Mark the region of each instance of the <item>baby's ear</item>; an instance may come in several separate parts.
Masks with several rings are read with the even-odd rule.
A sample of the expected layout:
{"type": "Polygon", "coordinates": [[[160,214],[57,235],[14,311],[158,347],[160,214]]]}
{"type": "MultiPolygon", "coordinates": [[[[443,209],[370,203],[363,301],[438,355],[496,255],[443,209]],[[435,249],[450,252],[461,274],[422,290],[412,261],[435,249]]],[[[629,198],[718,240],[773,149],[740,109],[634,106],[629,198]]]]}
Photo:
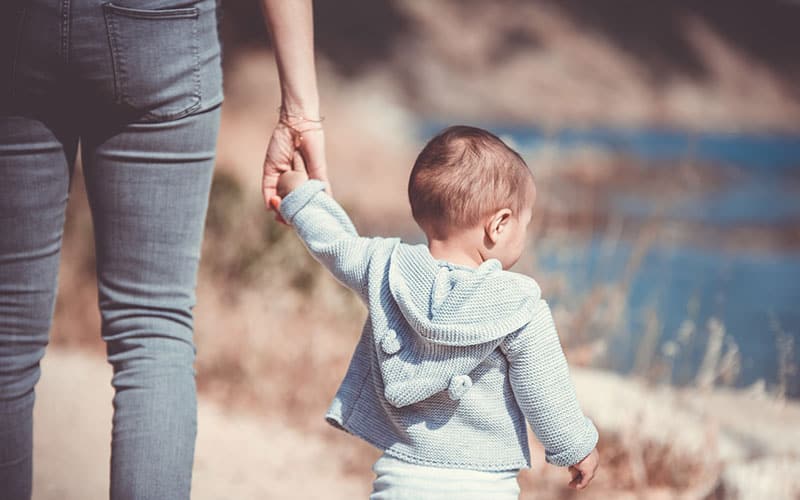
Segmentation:
{"type": "Polygon", "coordinates": [[[512,215],[512,211],[506,207],[497,211],[488,218],[484,228],[486,235],[492,243],[496,243],[499,238],[500,233],[504,231],[512,215]]]}

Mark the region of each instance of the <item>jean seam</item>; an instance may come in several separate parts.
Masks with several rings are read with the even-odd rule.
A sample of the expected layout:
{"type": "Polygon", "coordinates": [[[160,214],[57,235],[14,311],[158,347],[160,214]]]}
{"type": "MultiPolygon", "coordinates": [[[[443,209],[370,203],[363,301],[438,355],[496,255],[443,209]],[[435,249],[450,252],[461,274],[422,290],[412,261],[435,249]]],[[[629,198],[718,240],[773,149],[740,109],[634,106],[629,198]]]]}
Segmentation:
{"type": "Polygon", "coordinates": [[[19,17],[16,21],[15,30],[15,35],[12,42],[13,44],[13,51],[11,55],[11,60],[9,88],[10,97],[14,97],[16,93],[16,79],[17,67],[19,56],[22,30],[28,10],[23,7],[19,7],[20,10],[17,13],[19,17]]]}
{"type": "Polygon", "coordinates": [[[196,7],[192,7],[180,9],[149,10],[139,9],[134,9],[123,7],[116,5],[112,2],[108,2],[103,5],[107,5],[109,10],[115,11],[119,14],[128,17],[142,19],[186,19],[191,18],[196,20],[199,16],[199,9],[196,7]]]}
{"type": "Polygon", "coordinates": [[[62,0],[61,5],[62,12],[61,13],[61,42],[60,46],[61,50],[61,56],[65,64],[69,62],[69,48],[70,26],[71,11],[70,0],[62,0]]]}
{"type": "Polygon", "coordinates": [[[122,94],[121,81],[123,72],[122,63],[122,57],[118,50],[117,29],[113,15],[108,7],[111,2],[103,4],[103,13],[106,21],[109,47],[112,57],[112,68],[114,87],[114,102],[117,104],[122,104],[124,100],[122,94]]]}
{"type": "Polygon", "coordinates": [[[194,69],[193,73],[195,85],[194,93],[193,95],[197,98],[198,104],[202,101],[201,71],[200,56],[200,44],[198,30],[199,23],[195,20],[192,24],[193,34],[193,42],[192,49],[194,57],[194,69]]]}

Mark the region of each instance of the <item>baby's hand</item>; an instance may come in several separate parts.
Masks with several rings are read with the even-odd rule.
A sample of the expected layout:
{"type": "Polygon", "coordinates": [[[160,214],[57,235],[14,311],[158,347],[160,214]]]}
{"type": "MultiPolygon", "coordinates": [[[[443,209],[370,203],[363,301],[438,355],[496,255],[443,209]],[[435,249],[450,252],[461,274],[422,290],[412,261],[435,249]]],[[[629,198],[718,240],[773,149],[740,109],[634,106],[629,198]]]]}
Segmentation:
{"type": "Polygon", "coordinates": [[[281,200],[297,188],[303,183],[308,180],[308,172],[306,172],[306,165],[299,151],[295,151],[292,160],[292,169],[281,173],[275,188],[277,195],[271,197],[268,201],[270,207],[276,212],[275,219],[279,222],[286,223],[281,216],[281,200]]]}
{"type": "Polygon", "coordinates": [[[591,451],[592,452],[579,462],[569,467],[569,470],[572,475],[572,479],[569,484],[569,487],[579,490],[585,489],[587,487],[594,477],[599,463],[599,455],[596,448],[591,451]]]}
{"type": "Polygon", "coordinates": [[[277,195],[271,197],[268,201],[270,206],[277,213],[276,218],[279,222],[284,222],[280,214],[279,208],[282,199],[302,184],[309,178],[306,169],[302,156],[298,151],[295,151],[293,156],[292,169],[281,173],[277,181],[276,190],[277,195]]]}
{"type": "Polygon", "coordinates": [[[299,151],[295,151],[292,164],[292,169],[281,174],[278,180],[277,187],[277,193],[280,198],[285,197],[309,178],[306,169],[302,156],[299,151]]]}

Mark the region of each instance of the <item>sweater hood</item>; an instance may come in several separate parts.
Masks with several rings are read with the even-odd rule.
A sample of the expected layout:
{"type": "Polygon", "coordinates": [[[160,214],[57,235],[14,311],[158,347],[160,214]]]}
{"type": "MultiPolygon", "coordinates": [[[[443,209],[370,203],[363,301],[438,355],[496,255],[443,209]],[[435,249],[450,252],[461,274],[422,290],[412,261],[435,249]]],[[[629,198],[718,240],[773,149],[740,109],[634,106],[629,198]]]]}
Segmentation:
{"type": "Polygon", "coordinates": [[[374,332],[385,398],[391,405],[399,408],[420,402],[445,390],[452,401],[460,399],[471,389],[473,372],[495,350],[505,337],[528,324],[540,295],[540,289],[534,280],[523,275],[502,271],[500,261],[488,260],[475,270],[435,260],[424,245],[411,246],[397,243],[390,256],[388,279],[391,296],[380,300],[394,300],[402,317],[389,324],[388,330],[378,329],[374,332]]]}
{"type": "Polygon", "coordinates": [[[389,270],[389,286],[393,298],[409,326],[422,338],[434,344],[457,346],[468,346],[490,342],[503,337],[525,326],[530,320],[532,311],[541,294],[539,286],[533,279],[523,275],[503,271],[500,262],[495,259],[487,260],[476,269],[472,269],[435,260],[424,245],[397,245],[392,253],[389,270]]]}

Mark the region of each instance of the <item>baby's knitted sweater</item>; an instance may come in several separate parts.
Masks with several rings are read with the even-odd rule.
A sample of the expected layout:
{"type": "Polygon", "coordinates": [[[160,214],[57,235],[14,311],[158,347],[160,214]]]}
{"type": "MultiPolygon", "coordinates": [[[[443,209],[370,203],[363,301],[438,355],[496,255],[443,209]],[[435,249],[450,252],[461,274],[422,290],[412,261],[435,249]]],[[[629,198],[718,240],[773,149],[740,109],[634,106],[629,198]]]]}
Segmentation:
{"type": "Polygon", "coordinates": [[[525,418],[544,447],[547,461],[560,466],[574,465],[590,453],[599,438],[594,425],[580,410],[548,305],[541,299],[538,284],[529,277],[502,270],[499,261],[490,259],[474,270],[434,259],[424,245],[407,245],[396,239],[359,237],[345,211],[324,192],[324,183],[311,179],[283,199],[280,209],[285,220],[292,224],[314,257],[327,267],[341,283],[357,292],[367,305],[369,314],[346,375],[325,417],[333,425],[354,434],[396,458],[421,465],[493,471],[512,470],[530,466],[525,418]]]}

